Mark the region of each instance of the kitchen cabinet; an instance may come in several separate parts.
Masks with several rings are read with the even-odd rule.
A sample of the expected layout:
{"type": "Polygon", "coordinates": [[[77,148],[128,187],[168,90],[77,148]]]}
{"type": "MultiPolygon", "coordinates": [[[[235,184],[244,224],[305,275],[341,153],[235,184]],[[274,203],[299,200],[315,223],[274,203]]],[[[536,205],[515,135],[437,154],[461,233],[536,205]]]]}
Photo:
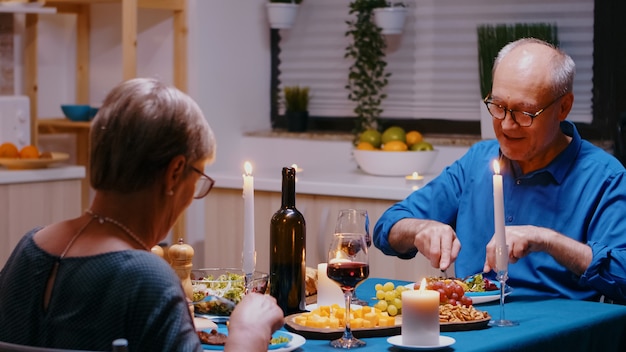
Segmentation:
{"type": "MultiPolygon", "coordinates": [[[[241,189],[227,189],[215,188],[204,200],[204,227],[199,231],[204,231],[204,242],[201,249],[199,244],[194,244],[196,252],[203,251],[204,263],[194,263],[194,267],[241,267],[242,263],[241,259],[243,242],[243,202],[241,189]]],[[[296,198],[296,207],[303,213],[306,223],[306,258],[307,266],[317,268],[317,264],[326,261],[326,252],[330,242],[330,237],[333,233],[338,210],[345,208],[361,208],[369,212],[371,232],[375,223],[382,213],[396,201],[389,200],[317,195],[297,193],[296,198]]],[[[404,280],[416,281],[425,276],[440,276],[439,270],[430,267],[429,262],[419,254],[413,260],[402,260],[395,257],[385,255],[373,245],[370,249],[370,277],[383,277],[404,280]]],[[[269,227],[271,216],[281,206],[281,196],[280,192],[255,191],[255,247],[257,254],[257,270],[267,272],[269,268],[269,227]]]]}
{"type": "MultiPolygon", "coordinates": [[[[187,0],[45,0],[45,7],[54,7],[59,14],[76,14],[76,94],[75,103],[80,104],[89,104],[89,80],[90,66],[89,59],[91,6],[95,4],[116,3],[121,4],[122,48],[122,79],[126,80],[137,76],[137,17],[140,9],[157,9],[171,12],[173,19],[173,84],[183,91],[187,91],[187,0]]],[[[64,118],[39,118],[37,107],[38,96],[37,57],[37,25],[39,17],[37,13],[26,13],[26,18],[24,66],[26,94],[30,97],[31,125],[31,137],[33,145],[37,143],[39,133],[70,133],[75,135],[77,164],[88,167],[90,122],[71,122],[64,118]]],[[[89,206],[90,197],[89,172],[87,167],[87,174],[82,183],[81,203],[84,209],[89,206]]],[[[182,228],[183,222],[178,222],[175,228],[182,228]]]]}
{"type": "Polygon", "coordinates": [[[81,190],[81,178],[76,177],[72,179],[52,180],[43,180],[31,182],[0,184],[0,268],[3,267],[12,250],[27,231],[37,226],[42,226],[62,220],[79,216],[82,211],[80,200],[81,190]]]}

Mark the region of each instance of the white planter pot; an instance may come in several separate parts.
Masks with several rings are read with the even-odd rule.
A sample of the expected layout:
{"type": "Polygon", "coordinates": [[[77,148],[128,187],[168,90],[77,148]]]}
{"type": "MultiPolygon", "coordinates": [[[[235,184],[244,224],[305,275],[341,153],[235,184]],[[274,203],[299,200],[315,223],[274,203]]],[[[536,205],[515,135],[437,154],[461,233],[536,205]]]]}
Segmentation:
{"type": "Polygon", "coordinates": [[[407,13],[407,8],[403,7],[386,7],[384,8],[380,8],[374,9],[374,20],[376,25],[381,28],[383,34],[401,34],[403,30],[404,25],[407,13]]]}
{"type": "Polygon", "coordinates": [[[489,112],[482,98],[479,102],[480,106],[480,114],[481,136],[482,139],[496,139],[495,132],[493,126],[493,118],[489,112]]]}
{"type": "Polygon", "coordinates": [[[270,24],[270,28],[282,29],[286,29],[291,28],[295,20],[298,10],[299,6],[298,4],[280,3],[267,3],[268,17],[270,24]]]}

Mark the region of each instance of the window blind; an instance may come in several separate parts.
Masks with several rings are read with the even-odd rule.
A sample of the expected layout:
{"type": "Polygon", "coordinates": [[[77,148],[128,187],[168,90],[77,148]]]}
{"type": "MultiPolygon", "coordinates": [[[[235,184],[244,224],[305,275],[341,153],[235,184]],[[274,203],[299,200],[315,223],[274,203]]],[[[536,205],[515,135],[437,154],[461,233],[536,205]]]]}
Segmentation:
{"type": "MultiPolygon", "coordinates": [[[[385,90],[388,96],[382,105],[384,111],[381,117],[415,119],[427,118],[473,121],[479,120],[481,99],[479,86],[476,27],[481,24],[556,23],[561,48],[573,57],[577,68],[574,86],[575,101],[569,119],[575,122],[590,123],[592,119],[593,14],[594,8],[593,0],[529,0],[522,2],[515,0],[407,0],[409,12],[402,35],[386,36],[388,47],[386,51],[387,70],[392,74],[385,90]]],[[[309,108],[311,116],[334,117],[353,117],[354,103],[347,99],[348,92],[345,88],[350,61],[344,58],[345,49],[351,40],[344,35],[348,28],[346,21],[353,19],[349,12],[349,0],[316,0],[302,2],[294,27],[281,31],[279,66],[281,85],[305,85],[310,87],[312,96],[309,108]]]]}

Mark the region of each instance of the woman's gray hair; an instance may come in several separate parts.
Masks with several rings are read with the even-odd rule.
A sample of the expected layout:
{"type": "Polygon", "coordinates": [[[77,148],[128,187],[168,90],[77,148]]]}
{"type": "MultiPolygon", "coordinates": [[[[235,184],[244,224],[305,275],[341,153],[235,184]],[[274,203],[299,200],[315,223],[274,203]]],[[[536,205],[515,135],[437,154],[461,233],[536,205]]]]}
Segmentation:
{"type": "Polygon", "coordinates": [[[552,84],[552,91],[554,95],[554,99],[565,94],[565,93],[572,92],[575,73],[575,64],[573,60],[569,55],[559,48],[549,43],[539,39],[533,38],[523,38],[509,43],[502,48],[495,59],[492,72],[494,72],[502,59],[514,49],[520,46],[533,43],[547,46],[555,50],[555,54],[551,60],[552,84]]]}
{"type": "Polygon", "coordinates": [[[90,185],[97,190],[109,190],[127,193],[140,190],[154,183],[164,172],[174,157],[181,155],[185,157],[188,165],[204,159],[212,160],[215,154],[216,144],[213,132],[196,102],[190,97],[176,88],[165,84],[155,79],[137,78],[123,82],[112,89],[105,99],[92,123],[90,135],[90,185]]]}

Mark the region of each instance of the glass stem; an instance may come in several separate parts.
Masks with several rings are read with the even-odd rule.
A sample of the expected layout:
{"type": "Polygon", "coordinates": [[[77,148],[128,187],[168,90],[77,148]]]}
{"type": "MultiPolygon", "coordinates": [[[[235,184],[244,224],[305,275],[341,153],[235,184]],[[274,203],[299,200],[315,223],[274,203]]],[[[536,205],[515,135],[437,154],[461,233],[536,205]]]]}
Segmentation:
{"type": "Polygon", "coordinates": [[[500,283],[500,320],[503,321],[505,320],[504,306],[505,294],[504,296],[505,290],[505,285],[506,281],[501,279],[506,277],[503,275],[499,281],[500,283]]]}
{"type": "Polygon", "coordinates": [[[343,334],[343,339],[348,340],[352,340],[353,338],[351,330],[350,322],[350,318],[352,295],[352,290],[344,290],[344,295],[346,307],[345,325],[344,336],[343,334]]]}

